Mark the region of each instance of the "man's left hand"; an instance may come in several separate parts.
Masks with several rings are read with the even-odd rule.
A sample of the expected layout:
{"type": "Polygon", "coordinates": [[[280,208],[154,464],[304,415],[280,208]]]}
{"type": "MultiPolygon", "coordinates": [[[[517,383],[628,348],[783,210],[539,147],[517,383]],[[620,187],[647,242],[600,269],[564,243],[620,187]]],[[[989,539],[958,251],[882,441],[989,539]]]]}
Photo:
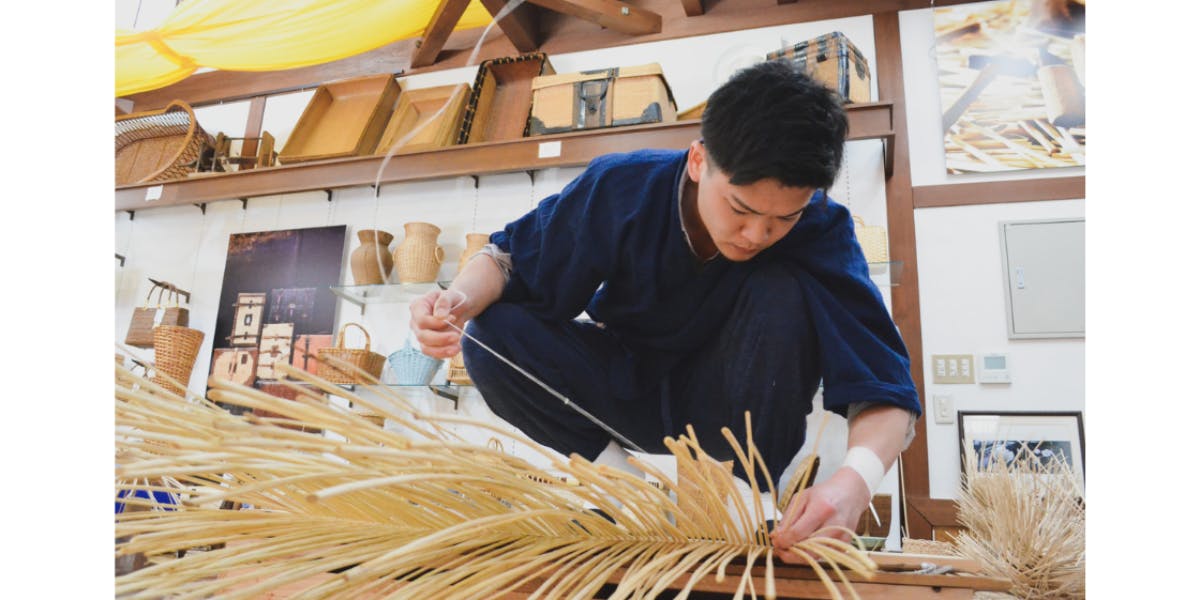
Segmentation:
{"type": "Polygon", "coordinates": [[[792,498],[782,520],[771,535],[776,552],[785,563],[808,564],[805,560],[788,549],[794,544],[815,535],[849,541],[851,535],[845,530],[835,528],[840,527],[853,531],[870,501],[870,491],[861,476],[850,468],[842,467],[827,480],[812,486],[792,498]]]}

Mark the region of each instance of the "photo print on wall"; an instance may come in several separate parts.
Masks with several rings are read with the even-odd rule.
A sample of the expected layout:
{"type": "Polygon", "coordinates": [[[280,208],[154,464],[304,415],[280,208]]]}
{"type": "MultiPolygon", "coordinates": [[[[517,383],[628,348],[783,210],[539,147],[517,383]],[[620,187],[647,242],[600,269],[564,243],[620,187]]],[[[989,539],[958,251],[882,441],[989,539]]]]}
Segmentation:
{"type": "Polygon", "coordinates": [[[951,174],[1081,166],[1085,164],[1085,4],[1083,0],[1004,0],[934,8],[935,43],[947,172],[951,174]]]}
{"type": "Polygon", "coordinates": [[[308,359],[320,348],[332,345],[337,299],[328,287],[340,284],[347,230],[345,225],[288,230],[231,234],[228,248],[216,325],[211,375],[253,386],[281,397],[290,397],[285,387],[277,384],[282,375],[275,371],[274,364],[287,362],[315,373],[315,361],[308,359]]]}

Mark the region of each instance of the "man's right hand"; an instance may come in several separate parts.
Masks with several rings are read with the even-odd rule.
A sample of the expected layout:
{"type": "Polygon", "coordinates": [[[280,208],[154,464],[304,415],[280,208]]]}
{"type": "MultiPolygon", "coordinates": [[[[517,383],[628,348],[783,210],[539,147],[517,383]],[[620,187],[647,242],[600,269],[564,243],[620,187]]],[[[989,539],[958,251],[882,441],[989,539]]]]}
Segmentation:
{"type": "Polygon", "coordinates": [[[434,290],[420,297],[410,304],[410,327],[413,331],[423,353],[434,358],[450,358],[461,352],[461,334],[449,326],[449,322],[461,328],[465,323],[468,312],[467,295],[455,290],[434,290]]]}

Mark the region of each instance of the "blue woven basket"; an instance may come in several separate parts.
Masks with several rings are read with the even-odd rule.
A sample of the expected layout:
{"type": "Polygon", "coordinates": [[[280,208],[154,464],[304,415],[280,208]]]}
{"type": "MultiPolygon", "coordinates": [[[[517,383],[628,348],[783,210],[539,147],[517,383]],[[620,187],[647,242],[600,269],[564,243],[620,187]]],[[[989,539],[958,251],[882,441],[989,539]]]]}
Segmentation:
{"type": "Polygon", "coordinates": [[[429,385],[441,364],[440,360],[424,355],[419,349],[413,348],[410,342],[406,341],[404,347],[388,356],[387,362],[395,377],[395,383],[402,385],[429,385]]]}

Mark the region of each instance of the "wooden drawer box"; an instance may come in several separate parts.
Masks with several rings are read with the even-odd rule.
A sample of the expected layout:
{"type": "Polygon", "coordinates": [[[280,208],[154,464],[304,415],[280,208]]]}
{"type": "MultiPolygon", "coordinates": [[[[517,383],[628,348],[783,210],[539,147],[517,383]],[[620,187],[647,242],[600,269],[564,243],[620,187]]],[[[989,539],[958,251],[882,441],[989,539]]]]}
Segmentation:
{"type": "Polygon", "coordinates": [[[676,106],[669,87],[658,64],[643,65],[536,77],[532,83],[533,94],[529,130],[530,136],[635,124],[672,122],[676,121],[676,106]]]}
{"type": "Polygon", "coordinates": [[[341,80],[321,85],[313,95],[278,157],[280,163],[285,164],[333,158],[373,154],[388,122],[401,88],[391,73],[341,80]]]}
{"type": "Polygon", "coordinates": [[[532,100],[532,81],[536,76],[555,73],[545,53],[530,53],[514,57],[504,57],[481,62],[468,102],[458,138],[458,144],[517,139],[527,136],[528,122],[532,100]]]}
{"type": "Polygon", "coordinates": [[[840,94],[850,102],[871,102],[871,77],[868,64],[860,51],[840,32],[835,31],[797,44],[790,48],[769,53],[767,60],[785,59],[790,60],[814,78],[840,94]]]}

